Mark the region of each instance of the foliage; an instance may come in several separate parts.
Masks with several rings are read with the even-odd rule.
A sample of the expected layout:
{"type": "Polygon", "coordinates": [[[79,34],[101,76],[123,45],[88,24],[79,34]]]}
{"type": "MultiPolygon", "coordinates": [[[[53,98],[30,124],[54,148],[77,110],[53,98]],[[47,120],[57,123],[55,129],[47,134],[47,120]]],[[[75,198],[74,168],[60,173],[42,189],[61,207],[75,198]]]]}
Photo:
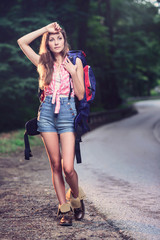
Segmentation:
{"type": "MultiPolygon", "coordinates": [[[[0,154],[4,156],[4,155],[19,151],[20,150],[24,150],[24,140],[23,142],[24,129],[20,129],[22,130],[19,130],[7,133],[1,133],[0,136],[0,154]]],[[[40,146],[42,145],[42,141],[40,137],[35,136],[31,136],[33,137],[30,137],[30,144],[33,146],[40,146]]]]}
{"type": "MultiPolygon", "coordinates": [[[[97,92],[95,101],[93,105],[93,109],[111,109],[119,106],[123,99],[133,96],[147,96],[152,93],[151,89],[155,88],[159,84],[160,76],[160,50],[159,43],[160,37],[159,33],[160,19],[157,8],[147,1],[143,0],[85,0],[81,1],[75,0],[62,1],[42,0],[15,0],[13,1],[9,0],[0,2],[1,19],[0,24],[0,86],[0,111],[2,116],[0,122],[0,131],[9,130],[24,127],[24,123],[29,119],[36,116],[39,103],[37,96],[38,82],[38,74],[35,67],[24,55],[17,45],[17,39],[30,32],[42,27],[51,22],[56,21],[60,23],[65,29],[72,49],[82,48],[87,53],[87,60],[94,70],[97,81],[97,92]]],[[[34,41],[31,45],[36,52],[38,53],[41,37],[34,41]]]]}

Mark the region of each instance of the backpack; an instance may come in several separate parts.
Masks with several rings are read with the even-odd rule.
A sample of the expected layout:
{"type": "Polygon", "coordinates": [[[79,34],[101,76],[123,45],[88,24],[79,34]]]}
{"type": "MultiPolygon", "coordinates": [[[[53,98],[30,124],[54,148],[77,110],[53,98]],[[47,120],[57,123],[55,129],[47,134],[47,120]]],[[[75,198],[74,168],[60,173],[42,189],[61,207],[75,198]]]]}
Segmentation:
{"type": "MultiPolygon", "coordinates": [[[[77,114],[74,121],[75,130],[76,134],[75,151],[76,155],[77,163],[81,163],[80,144],[81,140],[81,136],[90,130],[89,125],[88,127],[88,122],[90,110],[90,105],[93,101],[95,97],[96,87],[96,80],[92,69],[88,64],[87,66],[86,55],[83,51],[80,50],[76,50],[78,51],[70,51],[68,52],[68,56],[72,63],[75,64],[76,62],[76,58],[80,58],[82,62],[83,66],[84,74],[84,84],[85,90],[84,97],[82,100],[78,100],[75,96],[76,104],[77,114]]],[[[72,90],[70,84],[70,94],[72,90]]]]}
{"type": "MultiPolygon", "coordinates": [[[[74,125],[76,134],[75,149],[77,163],[81,163],[81,157],[80,148],[81,136],[90,130],[88,124],[89,115],[90,111],[90,105],[93,101],[95,97],[96,87],[96,80],[91,67],[87,65],[86,56],[84,52],[80,50],[76,50],[78,51],[70,51],[68,52],[68,56],[72,63],[75,64],[76,62],[76,58],[80,58],[82,62],[84,71],[84,83],[85,89],[84,98],[80,101],[76,96],[75,98],[77,114],[74,120],[74,125]]],[[[38,135],[39,133],[37,130],[37,118],[34,118],[29,121],[25,124],[25,128],[26,130],[24,135],[25,149],[25,160],[29,160],[32,155],[30,148],[28,137],[28,135],[32,136],[34,135],[38,135]]],[[[43,90],[39,89],[39,100],[42,102],[44,99],[44,94],[43,90]]],[[[68,97],[70,100],[72,89],[70,83],[70,92],[68,97]]]]}

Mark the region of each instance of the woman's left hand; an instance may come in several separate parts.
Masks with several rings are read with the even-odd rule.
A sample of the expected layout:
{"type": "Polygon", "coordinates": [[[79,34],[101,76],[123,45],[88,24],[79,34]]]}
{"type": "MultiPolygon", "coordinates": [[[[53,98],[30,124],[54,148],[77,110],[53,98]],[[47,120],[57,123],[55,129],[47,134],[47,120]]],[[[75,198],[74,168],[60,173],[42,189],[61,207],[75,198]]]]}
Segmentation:
{"type": "Polygon", "coordinates": [[[64,67],[71,75],[75,73],[76,73],[77,69],[77,65],[72,64],[72,63],[68,57],[66,57],[66,59],[64,63],[64,67]]]}

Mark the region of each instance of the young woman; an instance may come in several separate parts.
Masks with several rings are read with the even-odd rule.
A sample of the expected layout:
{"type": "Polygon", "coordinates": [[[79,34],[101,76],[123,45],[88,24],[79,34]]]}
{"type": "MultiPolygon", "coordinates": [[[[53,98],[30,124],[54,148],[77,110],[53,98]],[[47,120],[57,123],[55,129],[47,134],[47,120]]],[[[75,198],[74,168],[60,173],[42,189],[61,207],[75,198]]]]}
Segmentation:
{"type": "Polygon", "coordinates": [[[64,226],[68,226],[72,225],[72,220],[71,213],[74,212],[75,219],[80,220],[84,217],[84,209],[83,200],[85,196],[84,192],[78,185],[78,177],[76,171],[74,170],[75,144],[74,119],[76,112],[74,97],[75,94],[79,100],[83,99],[84,93],[84,81],[83,77],[84,75],[82,62],[79,58],[75,59],[77,64],[73,65],[67,56],[69,48],[65,31],[60,27],[58,23],[54,22],[42,28],[28,34],[20,38],[17,42],[24,53],[35,66],[36,66],[39,73],[39,87],[44,90],[45,97],[41,105],[40,105],[37,119],[38,129],[36,129],[40,132],[47,152],[51,167],[54,188],[59,202],[58,213],[61,216],[60,225],[64,226]],[[43,35],[40,47],[39,56],[29,45],[30,43],[41,35],[43,35]],[[66,195],[65,190],[65,184],[63,176],[63,171],[66,181],[70,187],[66,195]],[[70,83],[72,88],[71,99],[68,98],[70,90],[70,83]]]}

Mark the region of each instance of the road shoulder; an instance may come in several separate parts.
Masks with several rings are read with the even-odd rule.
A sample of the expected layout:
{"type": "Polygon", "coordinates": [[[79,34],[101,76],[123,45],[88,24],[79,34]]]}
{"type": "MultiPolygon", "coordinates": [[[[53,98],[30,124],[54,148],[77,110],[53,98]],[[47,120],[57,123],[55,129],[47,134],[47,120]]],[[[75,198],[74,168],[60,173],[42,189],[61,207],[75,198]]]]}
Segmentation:
{"type": "Polygon", "coordinates": [[[34,158],[33,156],[30,161],[24,161],[22,152],[13,156],[5,158],[0,158],[0,166],[1,164],[0,177],[1,186],[0,193],[1,203],[0,210],[1,214],[0,219],[1,228],[0,233],[0,239],[10,240],[11,239],[21,240],[30,239],[48,239],[84,239],[130,239],[127,238],[110,224],[105,218],[99,214],[94,206],[86,199],[85,203],[86,209],[86,215],[82,222],[73,221],[73,226],[67,228],[59,226],[56,215],[58,202],[52,186],[50,167],[44,149],[36,147],[33,151],[34,158]]]}

